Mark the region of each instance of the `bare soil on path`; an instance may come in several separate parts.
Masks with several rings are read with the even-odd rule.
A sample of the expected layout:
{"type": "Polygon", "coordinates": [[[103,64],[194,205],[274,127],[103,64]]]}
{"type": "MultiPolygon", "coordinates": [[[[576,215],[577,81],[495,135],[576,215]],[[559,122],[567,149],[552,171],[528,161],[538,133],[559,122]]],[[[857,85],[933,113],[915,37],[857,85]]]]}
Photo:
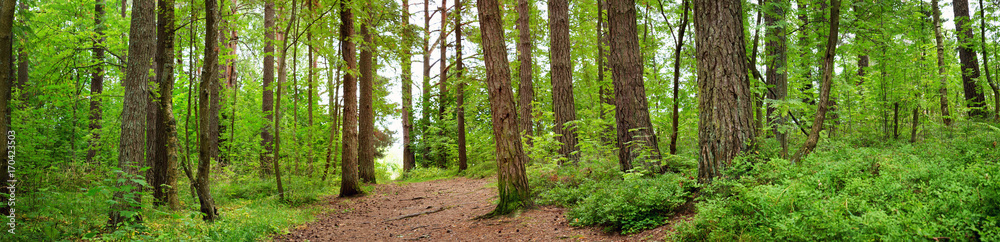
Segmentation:
{"type": "Polygon", "coordinates": [[[381,184],[375,186],[374,191],[363,197],[351,198],[325,198],[331,212],[319,215],[316,221],[292,229],[289,234],[275,236],[275,241],[662,241],[672,225],[663,226],[637,234],[623,236],[616,232],[604,232],[598,227],[573,227],[568,225],[563,207],[542,206],[511,216],[505,216],[489,219],[474,219],[478,216],[488,213],[495,207],[496,189],[492,184],[493,179],[472,179],[459,177],[451,179],[415,183],[381,184]]]}

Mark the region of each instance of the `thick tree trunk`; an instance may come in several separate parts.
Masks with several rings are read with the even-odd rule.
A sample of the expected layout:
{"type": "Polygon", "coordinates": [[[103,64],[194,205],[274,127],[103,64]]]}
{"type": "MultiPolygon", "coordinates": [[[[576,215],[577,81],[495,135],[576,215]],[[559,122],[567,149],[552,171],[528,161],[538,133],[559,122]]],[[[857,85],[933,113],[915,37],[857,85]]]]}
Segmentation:
{"type": "Polygon", "coordinates": [[[412,170],[415,166],[415,158],[413,138],[413,123],[414,119],[413,115],[412,94],[412,52],[411,54],[412,47],[410,44],[413,38],[409,20],[410,16],[408,0],[402,0],[402,19],[404,27],[401,34],[403,40],[401,61],[402,71],[402,88],[403,112],[402,116],[404,153],[403,158],[403,163],[404,173],[412,170]]]}
{"type": "Polygon", "coordinates": [[[170,209],[177,210],[180,206],[177,196],[177,150],[176,123],[172,111],[172,96],[174,84],[174,38],[175,34],[174,11],[174,0],[158,0],[157,41],[155,75],[159,89],[154,91],[158,92],[158,103],[156,109],[158,119],[152,122],[156,124],[155,135],[151,137],[157,141],[153,142],[160,145],[152,147],[155,149],[152,170],[153,177],[152,181],[154,204],[161,205],[167,204],[170,209]]]}
{"type": "MultiPolygon", "coordinates": [[[[506,50],[503,42],[504,38],[501,22],[501,14],[497,0],[478,0],[477,5],[481,28],[483,50],[487,77],[486,77],[490,106],[494,139],[496,143],[495,149],[498,168],[497,183],[500,200],[496,208],[484,217],[508,214],[521,208],[533,206],[525,172],[527,157],[523,151],[523,147],[520,141],[517,115],[510,85],[510,73],[506,50]]],[[[528,14],[522,11],[518,14],[528,14]]]]}
{"type": "Polygon", "coordinates": [[[961,65],[964,94],[966,104],[970,109],[968,115],[974,118],[988,118],[988,111],[985,106],[985,95],[976,81],[980,77],[979,66],[976,56],[973,43],[973,37],[968,0],[955,0],[953,6],[955,17],[955,21],[959,46],[959,54],[961,65]]]}
{"type": "Polygon", "coordinates": [[[219,92],[220,86],[218,75],[219,41],[217,20],[219,16],[217,1],[213,0],[205,0],[206,22],[204,69],[201,76],[201,82],[199,94],[199,116],[200,122],[199,143],[199,160],[197,176],[197,189],[201,206],[200,211],[206,217],[202,218],[207,221],[214,221],[218,216],[213,199],[210,192],[210,180],[211,162],[218,159],[218,137],[220,97],[219,92]]]}
{"type": "Polygon", "coordinates": [[[455,44],[456,58],[456,78],[458,81],[456,98],[457,134],[457,139],[459,166],[460,171],[467,169],[467,159],[464,105],[464,90],[466,85],[462,77],[464,73],[464,66],[462,52],[462,4],[461,0],[455,0],[455,16],[453,17],[455,25],[455,32],[456,40],[455,44]]]}
{"type": "Polygon", "coordinates": [[[274,84],[274,65],[275,19],[274,0],[266,0],[264,6],[264,20],[265,42],[263,64],[263,87],[262,108],[266,121],[264,127],[261,132],[261,145],[264,149],[264,153],[260,156],[262,177],[266,177],[272,175],[273,160],[275,156],[273,149],[273,138],[270,132],[270,124],[274,122],[274,99],[273,94],[274,84]]]}
{"type": "Polygon", "coordinates": [[[86,158],[87,163],[96,165],[99,161],[94,160],[100,145],[100,135],[102,115],[101,100],[101,95],[103,91],[104,73],[103,66],[105,50],[102,44],[106,38],[103,32],[105,28],[103,21],[105,13],[104,6],[105,0],[96,0],[95,9],[95,16],[94,20],[96,37],[92,48],[94,61],[97,62],[91,72],[90,95],[90,129],[91,137],[86,158]]]}
{"type": "Polygon", "coordinates": [[[687,0],[683,0],[683,11],[682,18],[679,29],[675,51],[674,61],[673,96],[672,131],[671,133],[669,150],[670,154],[676,154],[677,150],[676,144],[679,132],[679,109],[680,97],[679,92],[681,57],[681,53],[684,43],[684,38],[686,29],[689,22],[690,2],[687,0]]]}
{"type": "MultiPolygon", "coordinates": [[[[787,34],[784,25],[778,24],[785,19],[785,10],[783,6],[788,4],[787,0],[767,0],[765,4],[764,18],[766,27],[766,45],[765,50],[767,70],[766,73],[768,89],[766,98],[774,100],[784,100],[787,95],[788,77],[786,69],[787,67],[787,34]]],[[[787,134],[781,131],[780,126],[784,125],[787,121],[783,113],[779,112],[777,108],[772,104],[767,104],[767,110],[768,124],[774,126],[773,132],[782,149],[781,154],[782,157],[788,157],[788,145],[787,134]]]]}
{"type": "Polygon", "coordinates": [[[830,17],[830,26],[824,58],[823,73],[823,78],[820,91],[820,100],[817,106],[817,110],[811,130],[803,147],[798,150],[791,160],[794,163],[799,161],[813,150],[818,142],[819,134],[822,128],[829,103],[829,95],[832,84],[832,78],[837,44],[839,40],[838,36],[840,15],[840,0],[831,0],[830,17]]]}
{"type": "Polygon", "coordinates": [[[550,62],[552,93],[552,102],[555,119],[555,131],[558,140],[561,144],[559,152],[562,156],[575,164],[579,161],[579,153],[578,142],[575,127],[571,122],[576,121],[576,113],[573,92],[573,71],[571,63],[569,28],[569,5],[567,0],[548,0],[548,11],[550,34],[550,62]]]}
{"type": "MultiPolygon", "coordinates": [[[[3,1],[0,7],[0,133],[9,142],[12,136],[16,140],[16,133],[11,127],[11,113],[10,102],[12,93],[14,76],[13,69],[13,25],[15,1],[3,1]]],[[[3,155],[1,166],[4,172],[0,172],[0,186],[0,190],[4,194],[11,194],[10,187],[19,185],[15,178],[9,175],[16,174],[16,170],[12,170],[8,165],[17,161],[11,160],[11,156],[3,155]]],[[[121,156],[119,161],[132,162],[141,161],[142,144],[141,139],[135,146],[128,154],[136,157],[121,156]]],[[[113,221],[110,225],[115,226],[124,219],[118,212],[123,209],[137,209],[133,207],[122,207],[126,204],[120,204],[112,207],[111,218],[118,218],[118,221],[113,221]]],[[[12,211],[9,205],[7,196],[0,196],[0,212],[4,215],[11,215],[12,211]]],[[[137,120],[127,119],[134,125],[130,127],[122,127],[136,131],[137,135],[129,135],[128,138],[142,138],[139,130],[143,128],[137,120]]],[[[141,102],[141,100],[133,100],[137,97],[142,98],[141,94],[126,92],[132,98],[125,101],[141,102]]],[[[4,154],[8,154],[8,145],[2,145],[0,151],[4,154]]],[[[123,117],[140,118],[138,114],[124,113],[130,116],[123,115],[123,117]]],[[[116,201],[125,202],[119,194],[115,194],[116,201]]],[[[140,111],[135,111],[136,107],[129,103],[127,107],[132,106],[130,111],[142,113],[140,111]]],[[[139,45],[136,43],[135,49],[139,50],[139,45]]],[[[133,92],[142,92],[141,88],[133,92]]],[[[137,35],[139,31],[135,31],[137,35]]]]}
{"type": "MultiPolygon", "coordinates": [[[[342,128],[343,136],[343,146],[341,158],[342,172],[340,191],[339,197],[349,197],[363,194],[358,183],[358,123],[357,82],[353,72],[345,73],[343,82],[344,108],[342,128]]],[[[350,39],[354,34],[354,15],[350,7],[349,1],[341,1],[340,6],[341,10],[340,19],[341,23],[340,30],[341,51],[348,70],[354,70],[357,66],[355,54],[355,45],[350,39]]]]}
{"type": "Polygon", "coordinates": [[[661,157],[656,136],[651,123],[645,89],[643,81],[643,64],[637,34],[635,0],[609,0],[609,12],[610,66],[612,70],[616,105],[617,139],[620,168],[624,171],[631,170],[634,163],[641,163],[647,171],[658,173],[662,170],[659,166],[661,157]]]}
{"type": "Polygon", "coordinates": [[[753,141],[755,136],[751,106],[751,95],[747,67],[740,1],[736,0],[715,1],[711,0],[696,0],[694,7],[698,66],[699,100],[699,134],[700,156],[698,174],[699,182],[708,183],[721,174],[722,170],[729,165],[734,157],[751,148],[749,143],[753,141]]]}
{"type": "Polygon", "coordinates": [[[994,104],[994,119],[1000,122],[1000,88],[993,78],[990,73],[990,67],[988,63],[988,55],[986,37],[986,26],[984,6],[983,0],[979,0],[981,26],[980,27],[982,40],[981,45],[983,56],[983,65],[988,84],[993,92],[994,104]]]}
{"type": "Polygon", "coordinates": [[[942,30],[942,22],[940,18],[941,14],[941,11],[939,7],[938,0],[932,0],[933,17],[936,45],[937,55],[938,73],[940,80],[939,97],[940,95],[940,104],[942,112],[943,123],[947,126],[951,126],[952,120],[949,110],[947,97],[948,93],[947,88],[947,75],[946,77],[947,67],[944,61],[945,54],[944,51],[944,44],[942,30]]]}
{"type": "Polygon", "coordinates": [[[518,91],[518,114],[519,118],[517,122],[525,141],[525,145],[530,149],[533,145],[532,138],[533,134],[532,119],[532,102],[534,98],[533,80],[532,37],[530,29],[531,5],[528,0],[518,0],[517,10],[518,16],[516,20],[516,28],[518,32],[518,41],[516,49],[518,54],[519,67],[518,68],[518,78],[519,82],[518,91]]]}
{"type": "MultiPolygon", "coordinates": [[[[141,217],[136,216],[131,218],[121,213],[125,211],[139,212],[140,208],[142,186],[133,180],[140,175],[139,166],[143,164],[144,158],[145,131],[146,115],[143,109],[147,108],[149,72],[154,52],[153,47],[155,35],[155,4],[153,0],[135,0],[133,4],[133,8],[129,38],[129,55],[124,83],[125,91],[123,103],[121,139],[120,138],[118,168],[122,170],[118,175],[117,179],[125,182],[117,182],[115,187],[130,186],[135,187],[131,192],[119,191],[115,192],[113,198],[116,202],[112,207],[109,216],[109,226],[115,228],[125,221],[141,221],[141,217]]],[[[10,43],[7,36],[0,36],[0,58],[7,60],[6,56],[10,56],[10,43]]],[[[7,16],[0,16],[0,34],[11,33],[2,29],[11,26],[7,16]]],[[[5,2],[12,7],[3,6],[3,9],[12,9],[13,1],[5,2]]],[[[0,69],[6,70],[11,69],[0,64],[0,69]]],[[[0,80],[7,80],[4,75],[0,74],[0,80]]]]}
{"type": "MultiPolygon", "coordinates": [[[[358,139],[358,150],[359,176],[362,182],[367,183],[376,183],[374,171],[374,123],[373,100],[373,86],[374,74],[372,66],[374,44],[372,42],[373,38],[369,30],[370,17],[360,24],[360,33],[363,37],[364,41],[361,45],[360,64],[360,105],[358,139]]],[[[371,9],[370,4],[366,4],[366,8],[371,9]]]]}

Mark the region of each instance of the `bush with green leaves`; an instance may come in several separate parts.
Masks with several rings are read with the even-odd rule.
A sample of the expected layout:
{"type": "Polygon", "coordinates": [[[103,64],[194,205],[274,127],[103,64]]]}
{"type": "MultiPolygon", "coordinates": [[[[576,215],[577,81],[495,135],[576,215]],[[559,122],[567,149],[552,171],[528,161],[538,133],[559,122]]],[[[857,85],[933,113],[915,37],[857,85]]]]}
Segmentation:
{"type": "Polygon", "coordinates": [[[894,142],[883,148],[854,147],[858,143],[833,140],[822,142],[818,151],[796,165],[782,159],[743,158],[735,160],[728,172],[728,179],[719,179],[702,191],[702,200],[697,206],[697,215],[693,221],[681,225],[673,240],[689,241],[778,240],[809,241],[913,240],[918,238],[928,240],[995,241],[1000,239],[1000,186],[996,177],[1000,172],[1000,152],[995,144],[1000,141],[1000,133],[993,129],[972,127],[961,130],[943,130],[941,134],[954,132],[951,139],[931,136],[919,143],[894,142]]]}

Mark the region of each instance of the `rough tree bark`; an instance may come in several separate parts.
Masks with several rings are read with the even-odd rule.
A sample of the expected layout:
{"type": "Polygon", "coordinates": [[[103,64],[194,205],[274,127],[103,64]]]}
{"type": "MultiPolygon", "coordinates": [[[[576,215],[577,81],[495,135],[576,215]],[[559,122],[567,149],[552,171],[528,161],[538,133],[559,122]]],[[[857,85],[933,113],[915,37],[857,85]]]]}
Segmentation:
{"type": "Polygon", "coordinates": [[[681,58],[681,53],[684,42],[685,33],[689,20],[690,5],[688,0],[683,0],[683,11],[682,18],[678,32],[677,42],[675,50],[674,63],[673,97],[672,129],[669,150],[670,154],[676,154],[677,150],[676,144],[678,137],[679,129],[679,105],[680,101],[679,92],[679,86],[681,58]]]}
{"type": "Polygon", "coordinates": [[[641,163],[647,171],[658,173],[662,170],[659,164],[661,157],[656,136],[651,123],[645,89],[643,82],[643,67],[642,57],[640,53],[637,33],[635,0],[609,0],[609,12],[610,66],[613,74],[614,92],[616,103],[617,141],[620,168],[624,171],[632,169],[633,163],[641,163]]]}
{"type": "Polygon", "coordinates": [[[519,0],[516,9],[518,16],[516,20],[516,28],[518,32],[518,40],[516,48],[519,62],[518,75],[519,84],[518,89],[518,125],[525,141],[523,144],[529,148],[533,145],[532,138],[533,134],[532,119],[532,102],[534,98],[533,81],[532,37],[530,29],[531,9],[531,4],[526,0],[519,0]]]}
{"type": "Polygon", "coordinates": [[[408,0],[402,0],[402,14],[401,18],[403,22],[402,39],[403,46],[401,59],[402,71],[402,86],[403,112],[402,116],[403,132],[403,142],[404,148],[403,163],[404,173],[412,170],[415,166],[415,159],[413,139],[413,121],[412,88],[412,44],[413,38],[409,20],[410,16],[408,0]]]}
{"type": "MultiPolygon", "coordinates": [[[[126,77],[123,83],[125,92],[123,101],[121,137],[119,147],[118,168],[123,171],[116,176],[124,182],[117,182],[115,187],[131,186],[135,188],[130,192],[116,191],[113,196],[116,203],[112,206],[109,215],[109,227],[114,228],[127,221],[141,221],[141,217],[130,218],[121,212],[130,211],[138,212],[141,199],[142,186],[133,181],[135,177],[140,175],[139,168],[144,162],[145,129],[146,117],[144,109],[147,108],[149,71],[154,53],[153,47],[155,35],[155,4],[153,0],[135,0],[132,4],[133,8],[129,38],[129,56],[127,62],[126,77]]],[[[5,61],[10,55],[10,36],[0,36],[0,55],[5,61]]],[[[10,24],[12,17],[0,16],[0,34],[6,35],[11,32],[6,29],[10,24]]],[[[13,9],[13,1],[6,1],[2,9],[13,9]]],[[[0,65],[0,69],[6,70],[11,68],[0,65]]],[[[0,75],[0,80],[7,80],[6,76],[0,75]]]]}
{"type": "Polygon", "coordinates": [[[955,21],[959,46],[959,54],[961,65],[964,95],[967,107],[970,108],[968,115],[975,118],[988,118],[988,111],[985,106],[985,96],[977,81],[980,76],[978,60],[974,49],[972,27],[968,0],[956,0],[952,3],[955,16],[955,21]]]}
{"type": "Polygon", "coordinates": [[[941,11],[939,7],[938,0],[932,0],[933,17],[935,36],[937,55],[938,73],[940,80],[939,94],[940,98],[940,104],[942,112],[943,123],[947,126],[950,126],[952,122],[950,115],[947,97],[948,92],[947,89],[947,75],[946,77],[947,67],[944,61],[944,46],[942,30],[942,23],[940,18],[941,14],[941,11]]]}
{"type": "Polygon", "coordinates": [[[213,199],[210,192],[210,180],[211,162],[218,159],[219,144],[218,140],[219,116],[220,103],[218,69],[219,48],[218,23],[219,14],[217,0],[205,0],[205,7],[206,19],[205,50],[204,64],[199,94],[199,148],[199,160],[196,185],[199,197],[200,211],[206,217],[202,218],[207,221],[214,221],[218,216],[213,199]]]}
{"type": "Polygon", "coordinates": [[[270,131],[270,124],[274,122],[274,96],[273,98],[274,67],[275,17],[274,0],[265,0],[264,9],[264,20],[265,42],[263,64],[263,87],[262,108],[266,121],[261,133],[261,144],[264,148],[264,153],[260,156],[261,164],[262,177],[270,176],[273,172],[272,170],[274,157],[273,146],[273,137],[270,131]]]}
{"type": "Polygon", "coordinates": [[[467,158],[464,107],[464,90],[466,85],[462,77],[464,73],[464,66],[462,52],[462,4],[461,0],[455,0],[455,16],[453,17],[455,25],[455,32],[456,40],[455,44],[456,58],[456,79],[458,83],[457,88],[456,99],[457,133],[457,139],[459,166],[460,171],[467,169],[467,158]]]}
{"type": "Polygon", "coordinates": [[[830,27],[824,56],[824,60],[822,82],[820,89],[820,100],[817,106],[817,110],[811,130],[804,145],[798,150],[792,158],[791,162],[795,163],[799,161],[813,150],[818,142],[819,134],[822,128],[829,103],[830,90],[832,85],[832,78],[837,45],[839,38],[838,34],[839,29],[840,11],[840,0],[831,0],[830,17],[830,27]]]}
{"type": "Polygon", "coordinates": [[[340,30],[341,52],[348,71],[344,75],[343,86],[344,104],[344,108],[342,128],[343,135],[342,140],[343,146],[341,158],[342,172],[340,191],[339,197],[350,197],[364,194],[358,183],[358,132],[357,128],[358,122],[357,83],[355,75],[352,72],[357,66],[355,54],[355,45],[350,39],[354,34],[354,15],[347,0],[343,0],[340,4],[341,11],[340,16],[341,25],[340,30]]]}
{"type": "MultiPolygon", "coordinates": [[[[9,140],[10,136],[16,136],[16,132],[11,129],[11,112],[10,103],[12,92],[14,76],[13,78],[13,51],[12,47],[13,39],[13,22],[15,9],[15,1],[3,1],[0,7],[0,131],[5,139],[9,140]]],[[[11,161],[9,156],[5,155],[9,152],[7,145],[1,145],[0,150],[3,155],[1,166],[5,172],[0,172],[0,186],[0,190],[5,194],[11,194],[8,186],[12,185],[8,181],[16,178],[11,176],[9,165],[11,161]]],[[[11,206],[8,205],[8,196],[0,196],[0,212],[4,215],[11,215],[11,206]]],[[[120,161],[124,160],[127,162],[137,162],[141,160],[142,142],[140,141],[137,147],[128,154],[133,155],[139,155],[139,159],[125,160],[127,157],[120,157],[120,161]]],[[[112,207],[111,215],[118,215],[121,208],[112,207]]],[[[142,130],[140,123],[135,123],[134,127],[129,127],[135,130],[142,130]]],[[[119,216],[119,221],[110,223],[112,226],[125,219],[119,216]]],[[[141,98],[141,94],[128,93],[141,98]]],[[[122,201],[121,197],[116,195],[116,200],[122,201]]],[[[134,134],[128,138],[136,138],[134,134]]],[[[18,184],[15,179],[14,187],[18,184]]],[[[141,118],[136,114],[134,118],[141,118]]],[[[141,138],[141,133],[139,133],[138,138],[141,138]]],[[[141,90],[137,90],[134,92],[141,92],[141,90]]],[[[128,101],[136,101],[129,99],[128,101]]]]}
{"type": "MultiPolygon", "coordinates": [[[[787,95],[788,78],[786,69],[787,67],[787,34],[784,25],[779,23],[784,21],[785,13],[784,6],[788,4],[788,0],[766,0],[765,5],[764,18],[766,27],[765,54],[767,68],[766,75],[766,83],[768,87],[766,98],[774,100],[784,100],[787,95]]],[[[787,158],[788,156],[788,145],[787,134],[778,128],[787,122],[785,116],[772,104],[767,104],[767,110],[768,124],[776,126],[772,130],[781,147],[781,156],[787,158]]]]}
{"type": "Polygon", "coordinates": [[[489,217],[507,214],[519,209],[534,206],[530,197],[530,191],[525,173],[525,167],[527,159],[520,141],[517,115],[510,85],[510,73],[506,50],[504,46],[500,12],[497,0],[478,0],[477,4],[478,14],[480,21],[485,64],[487,75],[486,79],[491,113],[493,132],[496,144],[495,150],[498,168],[497,183],[500,201],[495,209],[483,217],[489,217]]]}
{"type": "MultiPolygon", "coordinates": [[[[364,43],[361,43],[360,64],[360,93],[358,141],[358,156],[359,170],[358,175],[362,182],[367,183],[376,183],[374,169],[374,126],[373,93],[373,84],[374,76],[372,64],[374,47],[372,35],[369,30],[371,20],[370,16],[364,19],[360,26],[360,34],[363,38],[364,43]]],[[[366,3],[366,8],[370,11],[372,10],[370,4],[366,3]]]]}
{"type": "Polygon", "coordinates": [[[558,140],[561,144],[559,151],[561,155],[575,164],[579,161],[578,142],[575,127],[571,122],[576,121],[576,113],[573,92],[573,82],[569,30],[569,5],[567,0],[548,0],[548,11],[550,34],[550,62],[552,93],[552,102],[555,119],[555,131],[558,140]]]}
{"type": "Polygon", "coordinates": [[[174,0],[158,0],[157,25],[156,64],[154,74],[160,89],[152,91],[158,92],[158,100],[156,108],[157,116],[155,134],[152,138],[157,140],[153,143],[157,144],[152,168],[151,168],[154,204],[161,205],[167,204],[172,211],[180,208],[177,192],[177,164],[178,159],[176,129],[176,121],[172,112],[172,96],[174,84],[174,39],[175,33],[174,0]]]}
{"type": "Polygon", "coordinates": [[[747,73],[746,51],[743,31],[741,2],[737,0],[716,1],[712,0],[696,0],[694,4],[697,57],[698,61],[699,107],[699,135],[700,157],[698,169],[698,178],[700,183],[708,183],[721,174],[722,170],[731,163],[732,159],[739,154],[750,149],[755,136],[751,101],[750,82],[747,73]]]}
{"type": "Polygon", "coordinates": [[[105,13],[104,6],[106,1],[102,0],[95,0],[95,34],[97,35],[94,41],[92,49],[95,65],[91,72],[90,95],[90,126],[91,138],[86,158],[88,164],[95,164],[99,162],[94,160],[99,147],[101,123],[102,118],[101,95],[103,91],[104,73],[103,66],[105,51],[103,43],[106,39],[103,32],[105,28],[103,21],[105,13]]]}
{"type": "Polygon", "coordinates": [[[430,142],[431,138],[429,133],[431,109],[430,106],[430,73],[431,69],[430,56],[431,52],[430,39],[430,24],[431,12],[429,7],[430,5],[430,0],[424,0],[424,28],[422,54],[423,77],[422,82],[421,109],[422,117],[420,121],[421,135],[421,141],[423,148],[422,158],[425,162],[430,160],[431,146],[430,142]]]}
{"type": "MultiPolygon", "coordinates": [[[[607,14],[607,0],[597,0],[598,10],[598,24],[597,22],[598,32],[597,44],[598,48],[597,63],[598,68],[599,102],[600,107],[599,116],[604,121],[608,112],[604,105],[614,106],[613,88],[610,83],[605,81],[605,72],[610,70],[607,63],[609,51],[606,51],[609,45],[607,30],[607,21],[605,21],[607,14]]],[[[615,139],[607,134],[614,134],[613,125],[607,124],[602,129],[602,133],[601,138],[602,144],[610,145],[615,139]]]]}

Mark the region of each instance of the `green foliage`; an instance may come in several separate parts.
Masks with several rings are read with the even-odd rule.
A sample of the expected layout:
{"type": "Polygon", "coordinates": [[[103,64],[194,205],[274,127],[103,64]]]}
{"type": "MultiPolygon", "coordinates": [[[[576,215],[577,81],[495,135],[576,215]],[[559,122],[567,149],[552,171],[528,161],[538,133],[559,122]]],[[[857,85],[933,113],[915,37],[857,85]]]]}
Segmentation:
{"type": "Polygon", "coordinates": [[[457,169],[443,169],[436,167],[416,167],[404,175],[402,181],[407,182],[419,182],[435,180],[442,179],[447,179],[453,177],[458,173],[457,169]]]}
{"type": "Polygon", "coordinates": [[[823,142],[818,151],[801,163],[793,165],[782,159],[745,158],[736,160],[727,173],[731,179],[719,179],[703,190],[702,201],[697,205],[698,214],[691,223],[682,224],[674,240],[694,241],[699,240],[723,241],[740,240],[894,240],[949,238],[956,240],[998,240],[1000,235],[1000,184],[995,177],[1000,171],[997,132],[981,126],[966,126],[960,131],[945,130],[932,133],[936,136],[957,132],[952,139],[928,138],[923,144],[895,143],[882,149],[859,147],[840,141],[823,142]]]}

